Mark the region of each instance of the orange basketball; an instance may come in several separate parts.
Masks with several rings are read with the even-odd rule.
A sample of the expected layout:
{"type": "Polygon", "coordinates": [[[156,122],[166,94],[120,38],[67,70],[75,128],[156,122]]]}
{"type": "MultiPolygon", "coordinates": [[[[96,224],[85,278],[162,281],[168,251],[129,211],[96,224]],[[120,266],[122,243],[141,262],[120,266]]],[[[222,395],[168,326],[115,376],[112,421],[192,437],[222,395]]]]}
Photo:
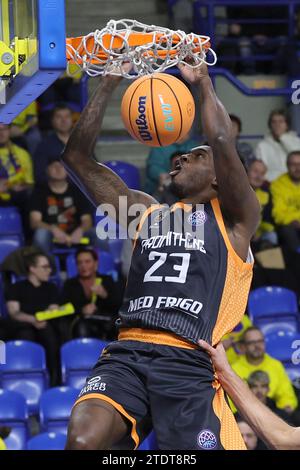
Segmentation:
{"type": "Polygon", "coordinates": [[[124,124],[126,128],[133,138],[141,142],[146,145],[155,147],[171,145],[184,137],[189,131],[193,123],[195,112],[195,104],[191,93],[182,81],[170,75],[163,73],[157,73],[152,75],[141,77],[129,86],[124,95],[121,106],[121,113],[124,124]]]}

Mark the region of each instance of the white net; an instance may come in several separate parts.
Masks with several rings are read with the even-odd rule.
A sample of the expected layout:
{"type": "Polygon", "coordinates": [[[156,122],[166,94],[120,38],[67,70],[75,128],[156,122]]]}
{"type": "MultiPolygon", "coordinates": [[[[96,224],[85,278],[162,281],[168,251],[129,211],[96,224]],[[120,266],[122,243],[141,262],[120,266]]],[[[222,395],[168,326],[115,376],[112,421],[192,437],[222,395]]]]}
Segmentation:
{"type": "Polygon", "coordinates": [[[193,68],[197,67],[204,63],[208,65],[214,65],[217,60],[216,54],[210,47],[210,38],[206,36],[195,35],[194,33],[187,34],[182,31],[173,31],[166,28],[146,25],[137,21],[128,19],[110,20],[102,30],[97,30],[81,38],[80,42],[75,47],[71,42],[67,43],[68,60],[77,65],[90,76],[94,76],[110,74],[122,76],[129,79],[144,75],[163,71],[180,63],[184,63],[193,68]],[[132,63],[132,69],[130,74],[123,70],[122,65],[128,62],[132,63]],[[189,63],[192,59],[193,65],[189,63]]]}

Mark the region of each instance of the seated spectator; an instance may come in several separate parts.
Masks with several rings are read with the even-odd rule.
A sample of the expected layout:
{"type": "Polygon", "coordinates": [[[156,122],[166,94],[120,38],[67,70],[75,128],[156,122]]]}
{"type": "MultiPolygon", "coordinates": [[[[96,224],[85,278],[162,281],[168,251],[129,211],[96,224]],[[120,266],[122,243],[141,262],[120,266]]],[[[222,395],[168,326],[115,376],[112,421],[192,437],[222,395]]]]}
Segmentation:
{"type": "Polygon", "coordinates": [[[64,245],[70,246],[79,244],[82,237],[84,236],[89,238],[91,244],[95,243],[97,239],[95,231],[92,227],[92,217],[90,211],[90,206],[86,198],[82,195],[80,191],[68,182],[66,170],[59,160],[54,160],[50,159],[47,170],[48,176],[48,184],[44,187],[38,187],[33,191],[30,203],[30,221],[31,227],[34,232],[33,243],[46,253],[50,253],[53,242],[64,245]]]}
{"type": "MultiPolygon", "coordinates": [[[[168,172],[168,176],[161,174],[159,178],[159,184],[153,196],[159,203],[164,204],[171,206],[177,201],[178,201],[178,197],[174,193],[172,190],[171,181],[171,177],[168,172]]],[[[175,165],[178,158],[185,154],[182,152],[174,152],[170,158],[170,163],[169,172],[175,169],[175,165]]]]}
{"type": "Polygon", "coordinates": [[[51,160],[55,160],[59,158],[70,136],[73,125],[73,120],[71,108],[63,104],[59,104],[53,110],[51,116],[51,122],[53,130],[52,133],[42,139],[37,148],[33,156],[33,160],[35,180],[39,185],[47,182],[47,175],[46,171],[47,167],[47,162],[51,160]]]}
{"type": "Polygon", "coordinates": [[[250,374],[258,370],[266,372],[270,378],[270,389],[268,396],[274,400],[277,408],[285,410],[288,414],[292,414],[297,406],[297,399],[291,382],[281,362],[268,355],[265,351],[265,343],[263,334],[259,329],[253,326],[247,329],[244,333],[242,339],[241,347],[244,354],[237,359],[232,366],[233,370],[242,378],[246,380],[249,378],[250,374]]]}
{"type": "Polygon", "coordinates": [[[246,313],[243,317],[241,322],[229,333],[225,335],[222,339],[222,343],[226,352],[227,358],[229,363],[232,364],[238,359],[242,352],[240,345],[243,334],[252,324],[250,319],[246,313]]]}
{"type": "Polygon", "coordinates": [[[27,151],[11,142],[11,126],[4,124],[0,124],[0,205],[19,205],[24,206],[24,202],[27,198],[28,192],[31,188],[33,184],[33,174],[31,157],[27,151]]]}
{"type": "MultiPolygon", "coordinates": [[[[98,257],[96,252],[90,249],[79,249],[76,255],[76,260],[78,271],[78,276],[67,280],[64,285],[62,295],[62,303],[72,302],[78,317],[72,327],[74,337],[97,337],[105,340],[110,339],[114,339],[116,334],[115,327],[115,322],[122,299],[122,295],[119,287],[109,275],[103,275],[98,273],[98,257]]],[[[67,325],[71,328],[70,320],[67,325]]],[[[66,323],[70,318],[66,318],[66,323]]]]}
{"type": "Polygon", "coordinates": [[[150,194],[153,194],[159,184],[163,184],[163,182],[169,178],[170,164],[170,158],[172,154],[176,153],[182,153],[187,152],[200,143],[192,139],[191,140],[189,134],[185,138],[180,141],[169,146],[157,148],[153,148],[150,152],[147,161],[146,176],[145,191],[150,194]]]}
{"type": "Polygon", "coordinates": [[[243,418],[238,415],[235,416],[240,432],[245,443],[247,450],[258,450],[258,443],[259,441],[257,436],[254,431],[250,426],[243,418]]]}
{"type": "Polygon", "coordinates": [[[30,154],[33,155],[41,139],[41,134],[40,130],[38,126],[38,116],[37,103],[38,102],[34,101],[24,110],[15,118],[11,126],[11,137],[14,142],[29,151],[30,154]]]}
{"type": "Polygon", "coordinates": [[[254,160],[250,165],[247,172],[250,185],[254,190],[261,206],[261,220],[256,233],[252,240],[252,248],[256,251],[268,247],[277,245],[278,239],[272,219],[272,206],[271,195],[265,180],[267,169],[264,163],[258,160],[254,160]]]}
{"type": "Polygon", "coordinates": [[[287,161],[288,172],[275,180],[271,185],[271,191],[273,202],[273,208],[272,213],[274,221],[276,225],[280,243],[281,243],[286,265],[294,277],[299,286],[300,266],[300,255],[297,250],[300,246],[300,155],[300,150],[289,153],[287,161]]]}
{"type": "Polygon", "coordinates": [[[259,142],[256,151],[257,159],[261,160],[265,163],[267,170],[266,178],[268,181],[272,181],[287,172],[287,155],[291,152],[300,149],[300,139],[296,134],[296,133],[290,130],[289,120],[284,110],[273,110],[270,114],[268,121],[268,126],[270,130],[269,134],[265,136],[263,140],[259,142]]]}
{"type": "Polygon", "coordinates": [[[290,424],[293,424],[292,416],[287,413],[284,409],[277,408],[275,401],[268,397],[268,394],[270,390],[270,379],[269,374],[261,370],[257,370],[249,375],[247,382],[251,390],[258,399],[265,405],[270,408],[270,409],[284,420],[290,424]]]}
{"type": "Polygon", "coordinates": [[[59,370],[58,366],[59,356],[59,344],[53,323],[56,320],[46,321],[37,321],[35,317],[36,312],[57,308],[59,304],[59,300],[57,287],[49,281],[51,271],[51,267],[48,258],[42,254],[36,254],[28,257],[26,261],[28,274],[26,280],[15,283],[8,288],[6,293],[7,309],[11,319],[11,326],[14,332],[14,339],[28,340],[39,343],[45,347],[46,353],[47,365],[49,369],[51,380],[51,385],[57,384],[59,370]]]}
{"type": "Polygon", "coordinates": [[[255,156],[254,152],[252,148],[249,144],[245,142],[241,142],[239,139],[240,134],[242,130],[242,123],[239,117],[236,116],[232,114],[230,114],[230,118],[232,123],[233,131],[233,135],[236,142],[236,149],[239,156],[242,162],[246,169],[250,166],[251,163],[255,160],[255,156]]]}
{"type": "Polygon", "coordinates": [[[278,227],[278,232],[281,240],[286,249],[295,253],[300,245],[300,147],[299,150],[291,152],[288,156],[287,163],[288,172],[277,179],[271,184],[271,192],[273,200],[273,209],[272,213],[275,222],[278,227]]]}

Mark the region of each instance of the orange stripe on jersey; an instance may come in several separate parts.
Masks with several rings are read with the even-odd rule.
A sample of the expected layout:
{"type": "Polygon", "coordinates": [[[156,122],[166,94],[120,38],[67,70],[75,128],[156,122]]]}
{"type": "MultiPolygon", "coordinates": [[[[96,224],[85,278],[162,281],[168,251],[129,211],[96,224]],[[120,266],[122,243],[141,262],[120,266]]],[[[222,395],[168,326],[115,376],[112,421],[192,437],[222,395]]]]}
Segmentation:
{"type": "Polygon", "coordinates": [[[252,277],[253,263],[247,263],[242,260],[235,251],[232,246],[226,231],[218,200],[214,198],[211,202],[218,225],[221,232],[228,251],[227,260],[227,270],[223,293],[221,300],[217,321],[213,331],[212,340],[213,345],[217,344],[225,334],[233,330],[236,325],[242,320],[246,308],[252,277]]]}
{"type": "Polygon", "coordinates": [[[225,399],[223,390],[219,384],[214,383],[213,386],[216,390],[212,405],[215,414],[218,418],[220,422],[221,426],[220,433],[220,440],[222,445],[225,450],[247,450],[244,442],[233,414],[228,405],[225,399]]]}
{"type": "Polygon", "coordinates": [[[99,399],[108,403],[114,407],[119,413],[130,421],[132,425],[131,436],[133,440],[135,443],[135,450],[139,445],[140,440],[137,433],[136,426],[136,420],[126,412],[126,410],[118,403],[113,400],[109,397],[105,395],[96,393],[91,393],[80,398],[76,401],[73,407],[74,407],[78,404],[86,400],[93,399],[99,399]]]}
{"type": "Polygon", "coordinates": [[[188,349],[198,349],[198,346],[187,341],[183,339],[172,333],[162,331],[138,328],[121,328],[119,333],[118,340],[123,341],[138,341],[157,344],[170,346],[183,348],[188,349]]]}

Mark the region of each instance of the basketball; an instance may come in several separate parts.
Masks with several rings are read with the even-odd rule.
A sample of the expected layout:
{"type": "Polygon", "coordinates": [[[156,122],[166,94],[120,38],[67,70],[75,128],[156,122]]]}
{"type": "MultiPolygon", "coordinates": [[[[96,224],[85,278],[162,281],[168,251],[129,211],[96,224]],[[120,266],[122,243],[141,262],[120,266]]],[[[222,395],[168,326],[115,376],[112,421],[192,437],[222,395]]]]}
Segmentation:
{"type": "Polygon", "coordinates": [[[192,126],[195,114],[195,106],[193,97],[189,90],[183,82],[173,76],[163,73],[157,73],[152,75],[142,77],[136,80],[126,91],[123,97],[121,108],[122,119],[127,130],[133,138],[148,146],[154,147],[167,146],[172,144],[185,137],[190,130],[192,126]]]}

